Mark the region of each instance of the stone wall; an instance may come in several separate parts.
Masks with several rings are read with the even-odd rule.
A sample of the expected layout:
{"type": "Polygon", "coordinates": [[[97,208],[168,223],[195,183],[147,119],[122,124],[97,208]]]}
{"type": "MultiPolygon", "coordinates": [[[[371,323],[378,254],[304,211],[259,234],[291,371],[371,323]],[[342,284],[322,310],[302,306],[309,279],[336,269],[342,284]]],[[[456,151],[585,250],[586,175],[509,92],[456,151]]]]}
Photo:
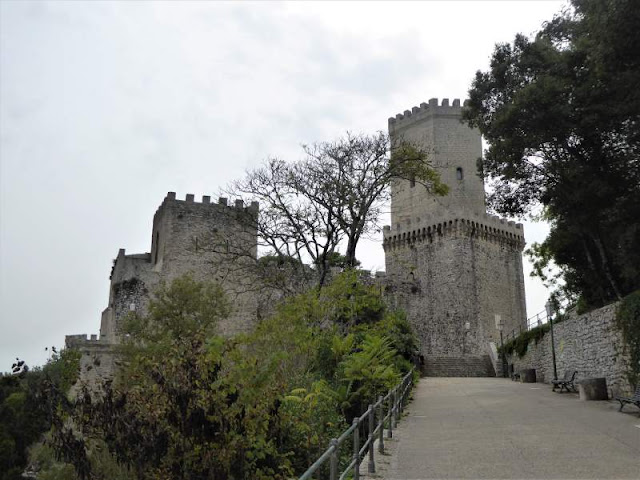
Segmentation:
{"type": "Polygon", "coordinates": [[[198,280],[214,280],[220,282],[231,301],[233,307],[231,315],[220,322],[219,329],[222,334],[231,335],[248,331],[256,321],[258,303],[252,287],[255,282],[251,277],[247,262],[255,259],[257,254],[257,233],[250,228],[251,223],[244,220],[257,213],[257,204],[246,207],[240,201],[228,207],[226,199],[220,199],[218,204],[210,203],[210,197],[205,196],[201,202],[196,202],[193,195],[187,195],[185,200],[177,200],[175,193],[170,192],[159,207],[153,219],[151,253],[129,254],[121,248],[112,268],[108,307],[102,312],[100,340],[117,344],[119,325],[131,310],[144,315],[151,295],[161,282],[168,282],[188,272],[198,280]]]}
{"type": "MultiPolygon", "coordinates": [[[[578,370],[578,378],[606,377],[610,398],[620,393],[629,393],[631,389],[626,376],[629,364],[629,358],[624,352],[624,342],[621,332],[617,329],[615,319],[617,304],[612,304],[582,315],[569,314],[568,319],[554,325],[557,372],[560,379],[566,370],[578,370]]],[[[513,364],[515,371],[525,368],[536,368],[537,381],[548,383],[553,379],[553,365],[551,345],[551,336],[548,331],[537,345],[534,340],[529,344],[527,352],[523,358],[519,358],[515,353],[508,357],[509,364],[513,364]]]]}
{"type": "Polygon", "coordinates": [[[471,220],[460,218],[431,227],[411,232],[409,236],[386,229],[384,242],[387,271],[387,295],[392,304],[405,310],[420,341],[421,354],[426,355],[484,355],[489,353],[489,343],[499,341],[499,333],[495,325],[495,314],[501,315],[506,330],[517,329],[523,326],[526,316],[521,254],[524,238],[513,225],[488,216],[471,220]]]}
{"type": "Polygon", "coordinates": [[[78,350],[81,354],[79,363],[80,369],[80,377],[81,381],[74,384],[70,391],[70,395],[73,399],[77,396],[83,386],[86,386],[90,392],[97,393],[101,392],[105,381],[113,378],[116,370],[116,356],[114,352],[113,344],[97,339],[96,334],[89,337],[82,335],[72,335],[66,337],[66,344],[67,348],[73,348],[78,350]]]}
{"type": "Polygon", "coordinates": [[[443,182],[449,186],[449,194],[443,197],[433,195],[421,184],[407,180],[395,180],[391,186],[391,225],[384,228],[384,242],[388,297],[392,304],[404,309],[420,341],[422,355],[454,356],[467,355],[483,356],[489,354],[491,342],[496,342],[499,334],[495,324],[495,315],[501,315],[505,329],[519,329],[526,323],[524,282],[521,253],[525,243],[522,225],[486,214],[483,178],[477,174],[477,161],[482,156],[481,134],[461,121],[463,105],[457,98],[451,105],[448,100],[431,99],[427,102],[389,119],[389,132],[393,145],[403,141],[418,142],[429,154],[429,162],[440,174],[443,182]]]}
{"type": "Polygon", "coordinates": [[[153,293],[162,282],[170,283],[175,278],[188,273],[198,280],[215,280],[221,284],[232,305],[232,313],[217,326],[222,335],[233,335],[250,330],[257,320],[258,300],[251,268],[257,257],[257,232],[251,219],[259,212],[257,203],[245,207],[242,201],[237,201],[231,207],[223,197],[215,204],[210,202],[210,197],[205,196],[198,203],[190,193],[184,200],[178,200],[174,192],[169,192],[158,209],[153,219],[151,249],[150,253],[128,254],[120,248],[111,272],[108,305],[102,313],[100,327],[100,336],[70,335],[66,337],[66,346],[81,351],[81,381],[94,390],[101,380],[113,375],[115,368],[114,346],[120,342],[120,328],[124,319],[131,311],[144,316],[153,293]]]}
{"type": "Polygon", "coordinates": [[[439,172],[442,181],[450,187],[448,195],[440,197],[426,194],[425,187],[416,182],[399,179],[391,184],[392,198],[391,213],[393,226],[414,224],[429,215],[437,216],[455,209],[462,209],[469,212],[478,213],[485,213],[485,196],[483,179],[477,175],[477,160],[482,156],[481,133],[476,129],[472,129],[461,122],[462,107],[459,99],[455,99],[451,106],[448,99],[443,99],[440,103],[435,97],[428,102],[390,118],[388,122],[389,133],[393,144],[403,141],[419,144],[429,153],[428,163],[439,172]]]}

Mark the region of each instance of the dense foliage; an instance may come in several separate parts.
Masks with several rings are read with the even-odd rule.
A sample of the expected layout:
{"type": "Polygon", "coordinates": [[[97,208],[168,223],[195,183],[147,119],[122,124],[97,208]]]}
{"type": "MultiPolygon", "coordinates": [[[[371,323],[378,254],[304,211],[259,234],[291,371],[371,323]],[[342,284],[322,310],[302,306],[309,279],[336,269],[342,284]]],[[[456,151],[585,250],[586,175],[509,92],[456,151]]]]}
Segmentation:
{"type": "Polygon", "coordinates": [[[640,289],[624,298],[618,308],[616,319],[619,328],[622,333],[630,360],[629,370],[627,374],[630,384],[636,386],[640,384],[640,289]]]}
{"type": "Polygon", "coordinates": [[[331,438],[337,436],[371,401],[397,383],[411,365],[409,361],[415,350],[414,338],[403,315],[388,311],[376,287],[364,285],[353,271],[340,274],[323,290],[315,289],[286,301],[271,318],[261,322],[253,332],[230,339],[215,334],[216,323],[228,313],[228,303],[219,286],[183,276],[158,291],[146,317],[132,317],[125,328],[127,340],[121,351],[122,370],[114,382],[107,384],[104,396],[97,399],[85,391],[55,435],[82,441],[81,450],[63,457],[76,467],[77,479],[109,478],[105,468],[118,471],[112,478],[149,479],[286,479],[301,473],[323,452],[331,438]]]}
{"type": "Polygon", "coordinates": [[[37,368],[19,375],[0,376],[0,479],[5,480],[20,479],[28,461],[28,447],[41,439],[42,435],[50,429],[55,416],[55,412],[66,399],[65,394],[77,377],[78,369],[78,353],[69,350],[65,350],[59,353],[55,353],[43,368],[37,368]]]}
{"type": "Polygon", "coordinates": [[[546,24],[533,40],[518,34],[512,44],[496,45],[489,71],[477,73],[470,92],[470,103],[464,117],[470,124],[478,127],[490,145],[482,164],[484,174],[492,179],[494,189],[488,201],[496,211],[508,215],[522,215],[541,203],[544,218],[551,223],[551,233],[545,241],[531,248],[537,274],[554,286],[562,283],[565,293],[574,298],[581,296],[583,304],[592,307],[623,297],[640,286],[640,173],[640,35],[640,9],[634,0],[573,0],[569,9],[546,24]],[[547,276],[553,264],[560,269],[560,276],[547,276]]]}
{"type": "Polygon", "coordinates": [[[543,339],[545,334],[550,330],[550,324],[545,324],[520,333],[517,337],[510,340],[498,348],[498,352],[501,354],[510,355],[516,353],[520,359],[522,358],[527,354],[529,343],[533,340],[535,341],[536,345],[543,339]]]}

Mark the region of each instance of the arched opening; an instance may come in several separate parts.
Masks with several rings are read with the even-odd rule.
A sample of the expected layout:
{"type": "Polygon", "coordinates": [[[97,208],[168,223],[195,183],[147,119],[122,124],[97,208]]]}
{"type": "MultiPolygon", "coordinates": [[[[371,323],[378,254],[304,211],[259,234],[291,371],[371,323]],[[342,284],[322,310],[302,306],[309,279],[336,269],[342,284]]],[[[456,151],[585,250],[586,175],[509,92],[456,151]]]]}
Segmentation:
{"type": "Polygon", "coordinates": [[[459,181],[463,180],[464,175],[462,167],[457,167],[456,172],[456,177],[459,181]]]}

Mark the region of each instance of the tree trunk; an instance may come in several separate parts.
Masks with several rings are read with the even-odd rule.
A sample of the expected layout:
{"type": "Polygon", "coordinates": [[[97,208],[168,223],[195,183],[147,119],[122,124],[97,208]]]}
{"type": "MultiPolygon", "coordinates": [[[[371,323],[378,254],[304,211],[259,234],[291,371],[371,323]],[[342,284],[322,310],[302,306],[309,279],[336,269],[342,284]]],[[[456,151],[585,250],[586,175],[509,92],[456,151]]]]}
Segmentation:
{"type": "MultiPolygon", "coordinates": [[[[581,239],[583,248],[590,268],[597,274],[599,270],[596,266],[588,246],[584,236],[580,235],[581,239]]],[[[603,305],[607,303],[607,300],[603,294],[601,289],[598,289],[600,293],[600,299],[603,305]]]]}
{"type": "Polygon", "coordinates": [[[598,250],[601,260],[602,268],[606,277],[610,284],[618,300],[622,300],[622,296],[615,280],[614,279],[610,269],[609,264],[604,246],[599,236],[597,235],[592,235],[592,238],[598,250]]]}

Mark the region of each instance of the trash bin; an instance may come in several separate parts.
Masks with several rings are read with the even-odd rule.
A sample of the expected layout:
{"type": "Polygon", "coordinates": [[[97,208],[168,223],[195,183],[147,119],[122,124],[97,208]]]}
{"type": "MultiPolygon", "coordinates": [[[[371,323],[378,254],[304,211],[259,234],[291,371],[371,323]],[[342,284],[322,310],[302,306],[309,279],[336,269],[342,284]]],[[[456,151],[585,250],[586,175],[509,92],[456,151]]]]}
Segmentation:
{"type": "Polygon", "coordinates": [[[536,370],[534,369],[522,369],[520,372],[520,381],[523,383],[536,383],[536,370]]]}
{"type": "Polygon", "coordinates": [[[578,381],[579,397],[581,401],[600,400],[608,400],[608,394],[606,381],[606,377],[596,377],[592,378],[586,378],[578,381]]]}

